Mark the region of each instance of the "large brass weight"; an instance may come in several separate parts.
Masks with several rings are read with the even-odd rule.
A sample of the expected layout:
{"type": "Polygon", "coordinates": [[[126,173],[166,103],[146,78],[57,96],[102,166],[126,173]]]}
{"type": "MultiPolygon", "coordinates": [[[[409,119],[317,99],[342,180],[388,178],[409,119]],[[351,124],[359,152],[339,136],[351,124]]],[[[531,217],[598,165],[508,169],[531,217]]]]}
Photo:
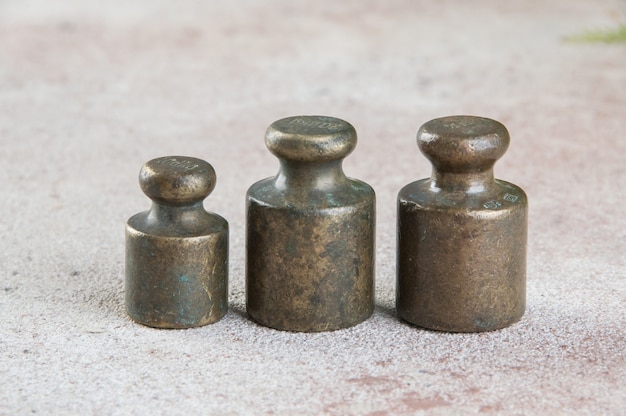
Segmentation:
{"type": "Polygon", "coordinates": [[[246,288],[247,310],[250,317],[259,323],[277,329],[295,331],[326,331],[353,326],[368,318],[374,310],[374,263],[375,197],[373,189],[363,182],[346,177],[342,169],[342,161],[355,147],[357,138],[355,130],[349,123],[336,118],[316,116],[302,116],[283,119],[272,124],[266,131],[266,146],[280,161],[279,174],[251,185],[247,195],[247,251],[246,288]]]}
{"type": "Polygon", "coordinates": [[[398,195],[397,310],[400,317],[418,326],[437,330],[459,332],[489,331],[505,327],[519,320],[525,312],[527,215],[527,198],[522,189],[510,183],[494,178],[493,165],[505,152],[509,144],[509,133],[503,125],[491,119],[466,116],[452,116],[426,122],[419,130],[417,140],[420,149],[433,165],[432,177],[414,182],[402,188],[398,195]]]}

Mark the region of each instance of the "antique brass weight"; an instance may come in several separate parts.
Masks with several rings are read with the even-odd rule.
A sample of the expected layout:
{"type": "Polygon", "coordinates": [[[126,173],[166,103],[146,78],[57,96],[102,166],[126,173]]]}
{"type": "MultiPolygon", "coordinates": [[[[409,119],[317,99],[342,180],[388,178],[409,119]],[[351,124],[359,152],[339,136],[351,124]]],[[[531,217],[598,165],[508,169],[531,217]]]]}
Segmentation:
{"type": "Polygon", "coordinates": [[[251,186],[247,195],[247,246],[246,287],[247,309],[249,316],[260,324],[282,330],[299,331],[326,331],[353,326],[367,319],[374,310],[374,263],[375,197],[373,189],[363,182],[346,177],[342,169],[342,160],[354,149],[357,139],[355,127],[340,119],[318,116],[298,116],[275,121],[266,131],[266,144],[269,150],[280,159],[280,169],[277,176],[265,179],[251,186]]]}
{"type": "Polygon", "coordinates": [[[397,313],[404,319],[416,325],[430,329],[457,332],[489,331],[505,327],[521,319],[525,309],[527,221],[527,198],[522,189],[505,181],[494,179],[493,164],[506,152],[509,142],[509,133],[502,124],[490,119],[467,116],[452,116],[426,122],[419,130],[417,140],[420,149],[433,165],[432,177],[407,184],[398,195],[397,313]]]}
{"type": "Polygon", "coordinates": [[[215,171],[210,164],[202,160],[190,157],[172,156],[151,160],[142,167],[139,178],[142,190],[153,202],[151,210],[134,215],[128,220],[126,228],[126,269],[125,292],[127,312],[132,319],[144,325],[162,328],[186,328],[200,326],[215,322],[222,318],[227,311],[228,237],[228,224],[222,217],[205,211],[202,202],[214,189],[216,181],[215,171]]]}

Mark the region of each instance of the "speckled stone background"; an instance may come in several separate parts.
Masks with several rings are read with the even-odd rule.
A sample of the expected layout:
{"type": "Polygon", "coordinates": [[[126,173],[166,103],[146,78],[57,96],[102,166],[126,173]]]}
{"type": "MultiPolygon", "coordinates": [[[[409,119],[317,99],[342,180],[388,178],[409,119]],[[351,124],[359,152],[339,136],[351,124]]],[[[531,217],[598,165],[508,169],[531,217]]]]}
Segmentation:
{"type": "Polygon", "coordinates": [[[0,0],[0,414],[157,414],[274,415],[557,414],[623,415],[626,408],[626,44],[573,43],[565,39],[589,30],[614,28],[626,22],[626,4],[623,0],[431,1],[259,1],[222,2],[146,0],[129,2],[0,0]],[[430,174],[430,167],[415,145],[415,132],[424,121],[453,113],[493,117],[508,126],[513,140],[508,152],[496,166],[496,176],[524,187],[530,199],[527,313],[521,322],[503,331],[478,334],[453,334],[424,331],[397,320],[394,309],[395,263],[395,197],[402,185],[430,174]],[[260,327],[246,318],[244,303],[244,194],[250,184],[277,172],[277,160],[264,148],[263,131],[275,119],[298,114],[325,114],[350,120],[360,134],[358,147],[345,163],[346,172],[371,184],[378,194],[376,314],[368,321],[351,329],[319,334],[286,333],[260,327]],[[206,158],[217,169],[218,185],[204,205],[230,220],[230,313],[219,323],[194,330],[155,330],[132,323],[123,309],[124,223],[129,216],[150,206],[137,183],[138,168],[147,160],[172,153],[206,158]]]}

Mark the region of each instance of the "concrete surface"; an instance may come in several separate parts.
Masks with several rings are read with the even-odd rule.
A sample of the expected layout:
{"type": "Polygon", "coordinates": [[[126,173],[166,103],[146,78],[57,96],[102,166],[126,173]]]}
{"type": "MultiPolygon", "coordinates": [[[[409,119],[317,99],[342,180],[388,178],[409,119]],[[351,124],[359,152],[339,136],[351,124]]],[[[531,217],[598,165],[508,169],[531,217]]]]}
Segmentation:
{"type": "Polygon", "coordinates": [[[590,29],[612,28],[626,21],[626,2],[615,0],[495,1],[354,1],[336,2],[243,0],[238,2],[166,1],[0,1],[0,414],[164,414],[275,415],[556,414],[624,414],[626,406],[626,161],[626,44],[569,43],[563,39],[590,29]],[[378,194],[377,307],[374,317],[355,328],[329,333],[296,335],[263,328],[246,319],[244,301],[244,193],[253,182],[276,173],[277,161],[264,147],[263,132],[273,120],[295,114],[326,114],[350,120],[360,134],[358,147],[345,163],[346,172],[371,184],[378,194]],[[431,118],[458,113],[492,117],[506,124],[513,138],[508,153],[496,166],[496,176],[524,187],[530,198],[527,313],[521,322],[505,330],[480,334],[451,334],[424,331],[399,321],[394,312],[395,260],[395,197],[402,185],[430,174],[430,166],[414,144],[417,127],[431,118]],[[219,183],[205,206],[227,218],[231,225],[230,313],[216,325],[185,331],[154,330],[130,322],[123,308],[123,234],[125,219],[150,205],[137,184],[138,168],[147,160],[172,153],[206,158],[216,168],[219,183]]]}

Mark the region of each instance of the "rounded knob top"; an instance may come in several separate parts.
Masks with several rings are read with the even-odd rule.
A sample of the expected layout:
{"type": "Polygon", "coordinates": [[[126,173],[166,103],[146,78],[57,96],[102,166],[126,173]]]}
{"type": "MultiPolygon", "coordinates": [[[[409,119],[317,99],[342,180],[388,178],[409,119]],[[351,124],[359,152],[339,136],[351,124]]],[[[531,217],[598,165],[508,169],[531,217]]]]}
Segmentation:
{"type": "Polygon", "coordinates": [[[342,159],[352,152],[356,145],[357,137],[355,128],[349,123],[343,120],[331,117],[319,116],[296,116],[279,120],[271,124],[266,132],[265,139],[266,145],[273,154],[282,159],[303,162],[330,161],[342,159]]]}
{"type": "Polygon", "coordinates": [[[421,151],[431,162],[437,170],[445,172],[453,172],[458,173],[483,171],[491,168],[495,162],[506,152],[510,139],[509,134],[505,126],[497,121],[491,119],[473,116],[450,116],[432,120],[422,125],[417,134],[417,142],[421,151]]]}
{"type": "Polygon", "coordinates": [[[209,195],[216,185],[216,173],[212,166],[204,160],[191,157],[179,156],[167,156],[151,160],[144,164],[140,171],[139,180],[141,188],[148,197],[157,202],[174,205],[183,205],[201,201],[209,195]]]}

